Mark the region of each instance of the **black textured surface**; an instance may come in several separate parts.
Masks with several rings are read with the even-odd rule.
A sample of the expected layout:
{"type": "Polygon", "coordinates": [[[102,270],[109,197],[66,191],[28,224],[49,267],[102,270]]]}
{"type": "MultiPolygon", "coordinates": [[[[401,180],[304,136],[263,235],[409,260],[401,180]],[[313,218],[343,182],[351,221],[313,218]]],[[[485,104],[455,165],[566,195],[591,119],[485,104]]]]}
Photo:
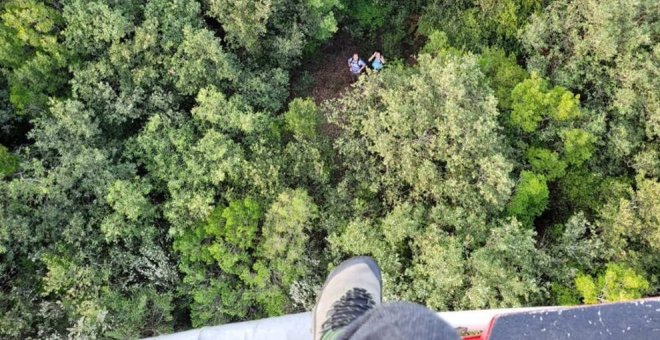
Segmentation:
{"type": "Polygon", "coordinates": [[[597,305],[551,311],[520,313],[500,316],[496,318],[490,334],[489,340],[519,339],[631,339],[647,339],[660,340],[660,300],[646,300],[622,303],[597,305]]]}

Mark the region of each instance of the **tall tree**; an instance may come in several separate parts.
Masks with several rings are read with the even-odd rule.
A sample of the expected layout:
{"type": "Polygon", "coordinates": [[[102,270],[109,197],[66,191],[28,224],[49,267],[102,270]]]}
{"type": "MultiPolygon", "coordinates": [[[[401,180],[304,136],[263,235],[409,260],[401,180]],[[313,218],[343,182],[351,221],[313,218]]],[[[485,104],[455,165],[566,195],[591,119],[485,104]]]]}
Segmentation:
{"type": "Polygon", "coordinates": [[[333,204],[326,225],[330,233],[328,239],[335,256],[369,254],[377,258],[383,269],[386,297],[418,301],[438,309],[513,306],[538,301],[542,290],[536,265],[544,256],[536,247],[532,232],[516,221],[503,221],[499,219],[512,192],[513,182],[510,177],[512,165],[505,155],[507,151],[504,140],[498,133],[496,102],[474,57],[451,53],[439,53],[436,57],[421,55],[416,68],[394,68],[377,75],[364,77],[350,93],[326,107],[333,122],[343,129],[334,146],[342,157],[343,177],[331,197],[333,204]],[[510,259],[492,267],[489,262],[495,256],[510,259]],[[488,249],[503,253],[494,256],[488,249]],[[501,237],[509,232],[511,239],[501,237]],[[527,268],[520,273],[515,268],[527,268]]]}
{"type": "Polygon", "coordinates": [[[44,112],[49,96],[66,96],[67,88],[66,83],[69,77],[67,72],[68,54],[62,43],[62,35],[63,21],[61,12],[52,1],[22,0],[11,0],[3,3],[0,9],[0,72],[8,80],[10,102],[16,108],[18,113],[33,116],[44,112]]]}
{"type": "Polygon", "coordinates": [[[660,102],[656,93],[659,86],[657,24],[659,19],[656,2],[647,0],[624,1],[618,0],[597,1],[577,0],[560,0],[552,3],[544,12],[534,16],[522,35],[522,40],[530,57],[528,63],[530,68],[547,77],[556,84],[561,85],[581,95],[584,105],[605,122],[606,126],[603,136],[608,136],[601,142],[607,152],[600,155],[607,166],[608,172],[616,175],[628,173],[637,156],[644,160],[657,156],[658,144],[652,141],[657,140],[660,102]]]}

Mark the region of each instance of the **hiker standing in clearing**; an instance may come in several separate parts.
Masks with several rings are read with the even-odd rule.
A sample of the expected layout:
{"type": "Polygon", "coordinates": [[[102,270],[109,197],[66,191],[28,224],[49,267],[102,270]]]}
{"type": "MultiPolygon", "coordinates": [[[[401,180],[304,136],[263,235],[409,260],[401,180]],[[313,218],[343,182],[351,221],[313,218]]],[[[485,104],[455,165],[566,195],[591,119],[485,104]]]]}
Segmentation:
{"type": "Polygon", "coordinates": [[[359,76],[366,66],[366,63],[361,59],[360,59],[358,54],[354,53],[352,57],[348,59],[348,66],[352,76],[352,81],[357,81],[357,80],[359,76]]]}
{"type": "Polygon", "coordinates": [[[380,71],[383,67],[385,63],[385,59],[380,51],[376,50],[368,60],[371,64],[372,68],[376,71],[380,71]]]}

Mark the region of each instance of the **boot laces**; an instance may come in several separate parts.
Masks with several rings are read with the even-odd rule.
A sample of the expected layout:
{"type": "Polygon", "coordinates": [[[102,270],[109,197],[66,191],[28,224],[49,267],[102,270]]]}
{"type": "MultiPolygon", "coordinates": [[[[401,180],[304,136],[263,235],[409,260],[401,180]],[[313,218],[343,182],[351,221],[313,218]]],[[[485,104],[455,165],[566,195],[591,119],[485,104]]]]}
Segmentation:
{"type": "Polygon", "coordinates": [[[375,307],[376,304],[371,294],[369,294],[364,288],[353,288],[345,293],[339,300],[334,302],[332,306],[328,312],[327,319],[322,326],[322,332],[324,333],[330,330],[336,330],[346,326],[359,317],[375,307]]]}

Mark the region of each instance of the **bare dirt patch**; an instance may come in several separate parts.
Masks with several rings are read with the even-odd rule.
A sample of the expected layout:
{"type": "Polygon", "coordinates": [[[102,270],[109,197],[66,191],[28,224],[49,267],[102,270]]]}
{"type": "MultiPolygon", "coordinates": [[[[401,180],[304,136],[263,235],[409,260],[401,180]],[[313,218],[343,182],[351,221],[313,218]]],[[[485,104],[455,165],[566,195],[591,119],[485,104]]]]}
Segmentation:
{"type": "Polygon", "coordinates": [[[339,33],[332,39],[321,47],[319,52],[316,56],[305,61],[301,68],[301,72],[293,77],[294,86],[292,91],[294,96],[311,96],[318,105],[326,100],[339,97],[344,91],[348,89],[351,83],[351,76],[347,65],[347,61],[356,51],[365,61],[370,56],[370,52],[361,50],[358,43],[345,33],[339,33]],[[306,82],[310,84],[303,84],[306,82]]]}
{"type": "MultiPolygon", "coordinates": [[[[291,94],[293,98],[298,97],[310,97],[319,105],[328,100],[338,98],[348,91],[352,82],[352,78],[346,62],[354,53],[358,53],[365,63],[374,50],[368,48],[368,44],[364,44],[354,39],[346,32],[339,32],[329,41],[322,46],[317,54],[304,60],[298,72],[292,76],[291,94]]],[[[322,132],[333,140],[338,137],[341,131],[337,124],[327,123],[321,127],[322,132]]],[[[416,64],[415,53],[412,53],[404,59],[407,64],[412,65],[416,64]]],[[[418,46],[407,50],[417,50],[418,46]]]]}

